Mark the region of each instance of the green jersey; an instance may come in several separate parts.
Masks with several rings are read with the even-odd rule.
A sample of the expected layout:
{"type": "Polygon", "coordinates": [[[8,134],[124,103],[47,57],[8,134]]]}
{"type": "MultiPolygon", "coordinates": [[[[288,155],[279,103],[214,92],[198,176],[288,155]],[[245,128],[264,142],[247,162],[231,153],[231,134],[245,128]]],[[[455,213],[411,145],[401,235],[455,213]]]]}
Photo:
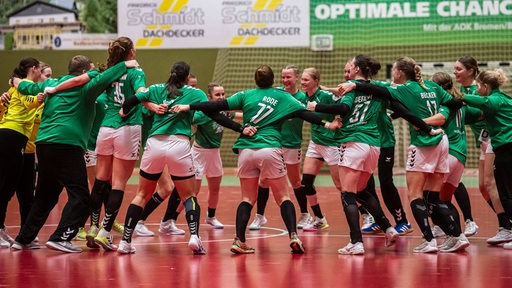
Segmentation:
{"type": "MultiPolygon", "coordinates": [[[[300,149],[302,141],[302,129],[304,120],[298,117],[294,117],[286,120],[283,124],[281,132],[282,136],[282,146],[287,148],[296,149],[300,149]]],[[[297,100],[305,105],[307,104],[307,97],[304,92],[298,90],[297,93],[291,95],[297,100]]]]}
{"type": "MultiPolygon", "coordinates": [[[[440,105],[452,100],[452,96],[434,82],[425,79],[424,83],[427,89],[421,87],[417,81],[408,81],[404,84],[399,84],[395,86],[388,87],[391,97],[399,101],[413,114],[423,119],[429,117],[438,113],[440,105]]],[[[409,129],[411,137],[411,144],[419,147],[436,145],[443,139],[441,134],[434,136],[428,134],[421,131],[416,131],[413,125],[409,124],[409,129]]]]}
{"type": "MultiPolygon", "coordinates": [[[[385,101],[380,114],[378,122],[378,126],[380,137],[380,148],[390,148],[395,146],[396,141],[394,131],[394,127],[392,123],[392,119],[388,116],[387,111],[388,106],[389,108],[389,101],[385,101]]],[[[391,83],[389,82],[377,81],[373,82],[374,84],[382,86],[389,87],[391,83]]]]}
{"type": "MultiPolygon", "coordinates": [[[[195,134],[195,142],[203,148],[218,148],[220,147],[224,129],[224,127],[219,124],[215,121],[206,115],[201,111],[196,111],[194,115],[193,122],[194,125],[197,125],[197,130],[195,134]]],[[[232,120],[235,116],[235,113],[233,113],[229,116],[232,120]]],[[[226,114],[226,112],[220,112],[226,114]]]]}
{"type": "MultiPolygon", "coordinates": [[[[326,146],[340,146],[340,135],[338,129],[332,131],[316,125],[311,125],[311,139],[314,143],[326,146]]],[[[325,104],[334,104],[339,103],[341,97],[339,97],[330,92],[318,89],[314,94],[308,97],[308,102],[315,102],[325,104]]],[[[335,119],[335,115],[327,113],[314,112],[324,120],[331,122],[335,119]]]]}
{"type": "MultiPolygon", "coordinates": [[[[123,75],[127,70],[124,61],[112,67],[95,77],[98,71],[89,71],[88,74],[92,80],[81,86],[62,91],[54,95],[46,97],[42,118],[36,143],[66,144],[78,146],[85,150],[87,146],[87,141],[90,134],[94,118],[94,114],[95,100],[107,87],[111,83],[123,75]]],[[[54,87],[66,80],[77,76],[71,74],[56,79],[52,78],[48,79],[43,82],[35,83],[21,82],[18,88],[22,93],[32,95],[44,92],[45,87],[54,87]]]]}
{"type": "Polygon", "coordinates": [[[131,110],[130,114],[125,117],[120,116],[119,112],[125,100],[130,97],[134,97],[136,91],[140,88],[145,87],[145,75],[143,70],[139,68],[133,68],[135,69],[130,69],[109,87],[106,91],[107,95],[106,100],[106,109],[105,116],[102,123],[102,126],[117,128],[127,125],[142,125],[142,106],[138,105],[131,110]]]}
{"type": "Polygon", "coordinates": [[[106,100],[107,96],[104,92],[96,99],[95,106],[95,115],[90,135],[88,140],[87,147],[88,150],[94,151],[96,146],[96,142],[100,127],[106,112],[106,100]]]}
{"type": "MultiPolygon", "coordinates": [[[[137,93],[135,96],[142,102],[147,101],[158,104],[166,104],[170,107],[179,104],[190,104],[200,102],[208,101],[206,94],[200,90],[186,85],[178,90],[183,94],[172,98],[168,97],[168,91],[166,88],[166,84],[155,84],[150,86],[146,89],[137,93]]],[[[183,113],[155,114],[152,127],[149,133],[149,137],[156,135],[185,135],[189,137],[191,136],[191,128],[194,112],[193,110],[183,113]]]]}
{"type": "MultiPolygon", "coordinates": [[[[486,125],[486,123],[484,119],[482,119],[478,121],[469,125],[475,137],[476,147],[480,149],[481,141],[478,139],[480,138],[480,134],[482,130],[487,130],[486,125]]],[[[478,95],[477,90],[477,85],[471,85],[466,87],[462,86],[460,87],[460,91],[464,94],[478,95]]]]}
{"type": "MultiPolygon", "coordinates": [[[[383,109],[383,99],[372,95],[367,95],[361,92],[355,91],[351,91],[342,98],[341,103],[347,104],[351,109],[347,115],[343,117],[342,121],[343,125],[341,131],[340,143],[352,142],[365,143],[374,146],[380,147],[380,139],[378,125],[378,121],[383,109]]],[[[354,80],[349,80],[349,82],[359,82],[354,80]]]]}
{"type": "Polygon", "coordinates": [[[257,132],[253,137],[242,135],[238,138],[233,147],[235,154],[239,149],[248,148],[281,148],[281,127],[283,123],[290,114],[297,111],[306,109],[305,105],[301,103],[287,92],[276,88],[265,88],[263,89],[258,88],[239,92],[228,98],[227,99],[229,110],[243,110],[243,120],[244,124],[259,127],[257,132]]]}
{"type": "Polygon", "coordinates": [[[481,113],[479,109],[473,108],[474,107],[463,106],[456,111],[450,111],[446,106],[441,106],[440,112],[446,119],[443,129],[448,138],[449,142],[449,154],[456,158],[465,165],[466,161],[467,149],[465,127],[466,119],[470,122],[475,122],[479,118],[481,113]]]}
{"type": "Polygon", "coordinates": [[[512,142],[512,98],[499,89],[491,90],[490,96],[465,95],[465,101],[468,105],[480,108],[484,114],[486,123],[492,143],[493,151],[501,146],[512,142]]]}

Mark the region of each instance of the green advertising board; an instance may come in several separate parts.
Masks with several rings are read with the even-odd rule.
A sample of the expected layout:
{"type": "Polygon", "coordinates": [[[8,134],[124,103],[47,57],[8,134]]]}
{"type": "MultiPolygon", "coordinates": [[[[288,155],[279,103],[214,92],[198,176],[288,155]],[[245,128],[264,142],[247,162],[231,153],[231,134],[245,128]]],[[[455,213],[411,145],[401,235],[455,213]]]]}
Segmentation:
{"type": "Polygon", "coordinates": [[[512,0],[490,1],[393,1],[386,0],[365,1],[311,0],[310,5],[310,35],[322,34],[333,35],[334,46],[382,46],[417,45],[465,43],[512,43],[512,0]]]}

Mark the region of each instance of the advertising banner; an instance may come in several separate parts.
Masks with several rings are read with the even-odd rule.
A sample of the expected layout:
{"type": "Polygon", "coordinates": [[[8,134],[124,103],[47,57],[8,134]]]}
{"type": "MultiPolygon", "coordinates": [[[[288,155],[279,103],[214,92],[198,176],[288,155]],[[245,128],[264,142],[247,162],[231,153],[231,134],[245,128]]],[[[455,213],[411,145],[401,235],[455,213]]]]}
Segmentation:
{"type": "Polygon", "coordinates": [[[345,46],[378,45],[394,46],[400,45],[435,44],[466,43],[501,43],[510,42],[512,38],[512,0],[472,1],[421,1],[417,0],[401,1],[378,0],[360,1],[318,0],[311,0],[311,34],[332,34],[335,47],[345,46]]]}
{"type": "Polygon", "coordinates": [[[62,33],[58,34],[53,34],[53,44],[52,49],[57,50],[104,50],[108,48],[111,41],[115,40],[117,38],[117,34],[96,34],[74,33],[62,33]]]}
{"type": "Polygon", "coordinates": [[[118,35],[130,37],[135,43],[137,48],[200,48],[275,47],[297,47],[309,45],[309,1],[285,0],[124,0],[118,2],[118,35]]]}

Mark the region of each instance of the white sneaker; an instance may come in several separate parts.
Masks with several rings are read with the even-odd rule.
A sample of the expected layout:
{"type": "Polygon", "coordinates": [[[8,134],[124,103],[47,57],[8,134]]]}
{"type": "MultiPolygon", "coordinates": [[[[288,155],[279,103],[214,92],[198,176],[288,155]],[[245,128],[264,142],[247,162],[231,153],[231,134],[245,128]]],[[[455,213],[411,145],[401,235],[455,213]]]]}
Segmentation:
{"type": "Polygon", "coordinates": [[[375,221],[372,215],[368,214],[362,214],[362,224],[361,229],[367,229],[375,223],[375,221]]]}
{"type": "Polygon", "coordinates": [[[119,244],[117,250],[118,253],[123,254],[133,254],[136,252],[136,248],[130,243],[129,243],[124,240],[122,240],[119,244]]]}
{"type": "MultiPolygon", "coordinates": [[[[139,220],[136,225],[135,230],[135,234],[142,237],[150,237],[154,236],[154,232],[153,232],[147,228],[146,224],[145,226],[145,221],[141,220],[139,220]]],[[[128,242],[127,244],[129,244],[128,242]]]]}
{"type": "Polygon", "coordinates": [[[175,220],[171,219],[164,222],[161,222],[160,225],[159,231],[161,234],[168,235],[184,235],[185,233],[185,231],[181,229],[178,228],[175,223],[175,220]]]}
{"type": "Polygon", "coordinates": [[[329,227],[329,225],[327,222],[325,217],[321,218],[315,216],[315,220],[310,224],[304,227],[303,226],[303,231],[313,232],[315,231],[319,231],[325,229],[329,227]]]}
{"type": "Polygon", "coordinates": [[[487,239],[487,243],[491,245],[496,245],[512,241],[512,230],[506,229],[502,227],[499,227],[499,229],[496,235],[492,237],[487,239]]]}
{"type": "Polygon", "coordinates": [[[215,217],[206,217],[205,222],[210,225],[214,227],[216,229],[223,229],[224,227],[224,225],[215,217]]]}
{"type": "Polygon", "coordinates": [[[11,243],[10,243],[2,238],[0,238],[0,248],[9,248],[11,247],[11,243]]]}
{"type": "Polygon", "coordinates": [[[512,242],[508,242],[504,244],[503,243],[503,248],[508,250],[512,250],[512,242]]]}
{"type": "Polygon", "coordinates": [[[357,242],[354,244],[350,242],[349,243],[349,244],[344,247],[339,249],[338,252],[339,254],[348,255],[363,255],[365,251],[364,252],[364,247],[362,242],[357,242]]]}
{"type": "Polygon", "coordinates": [[[385,247],[389,247],[394,245],[396,241],[399,237],[400,235],[393,226],[390,226],[390,227],[386,229],[385,238],[385,247]]]}
{"type": "Polygon", "coordinates": [[[476,235],[478,232],[478,226],[475,222],[468,219],[468,220],[465,221],[465,226],[464,235],[468,237],[471,236],[476,235]]]}
{"type": "Polygon", "coordinates": [[[265,216],[264,215],[256,214],[254,219],[252,223],[249,226],[249,230],[260,230],[261,226],[265,226],[263,225],[267,224],[267,220],[265,216]]]}
{"type": "Polygon", "coordinates": [[[314,221],[314,218],[308,213],[301,213],[300,217],[297,224],[297,229],[302,229],[306,226],[310,224],[314,221]]]}
{"type": "Polygon", "coordinates": [[[465,235],[462,233],[457,237],[450,236],[446,238],[445,242],[440,246],[439,251],[445,253],[455,252],[464,250],[465,249],[471,245],[465,235]]]}
{"type": "Polygon", "coordinates": [[[428,241],[424,240],[424,242],[418,246],[413,249],[413,252],[416,253],[437,253],[439,250],[436,244],[436,240],[434,239],[430,240],[432,241],[428,241]]]}
{"type": "Polygon", "coordinates": [[[14,241],[14,240],[9,234],[7,230],[7,227],[3,227],[5,228],[0,229],[0,239],[4,239],[2,240],[9,242],[12,246],[12,244],[14,241]]]}
{"type": "Polygon", "coordinates": [[[446,236],[445,232],[437,225],[434,225],[432,228],[432,233],[434,238],[438,238],[446,236]]]}
{"type": "Polygon", "coordinates": [[[194,255],[204,255],[206,254],[206,250],[202,244],[200,237],[196,235],[191,235],[188,245],[189,248],[193,251],[194,255]]]}

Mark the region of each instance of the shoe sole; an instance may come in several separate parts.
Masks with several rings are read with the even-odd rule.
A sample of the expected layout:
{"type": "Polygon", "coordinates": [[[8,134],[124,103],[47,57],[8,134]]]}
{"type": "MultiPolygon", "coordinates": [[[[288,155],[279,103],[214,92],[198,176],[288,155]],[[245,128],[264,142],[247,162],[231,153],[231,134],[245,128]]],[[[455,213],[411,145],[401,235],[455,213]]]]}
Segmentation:
{"type": "Polygon", "coordinates": [[[54,250],[67,253],[81,253],[82,251],[82,249],[78,250],[79,249],[75,250],[68,249],[55,243],[55,244],[51,242],[47,242],[46,245],[46,247],[52,250],[54,250]]]}
{"type": "Polygon", "coordinates": [[[338,250],[338,254],[343,255],[364,255],[365,251],[364,250],[362,251],[354,251],[356,252],[350,251],[339,251],[342,249],[338,250]]]}
{"type": "Polygon", "coordinates": [[[135,231],[135,235],[139,236],[140,237],[153,237],[154,235],[154,233],[142,233],[135,231]]]}
{"type": "Polygon", "coordinates": [[[89,248],[94,249],[98,249],[101,247],[97,244],[96,244],[93,236],[88,236],[90,235],[86,236],[86,242],[87,240],[86,246],[89,248]]]}
{"type": "Polygon", "coordinates": [[[305,252],[305,250],[302,244],[303,243],[300,243],[295,241],[290,243],[290,248],[292,249],[292,253],[295,254],[304,254],[305,252]]]}
{"type": "Polygon", "coordinates": [[[109,245],[98,239],[94,239],[94,243],[95,243],[100,246],[106,251],[117,251],[117,248],[115,247],[113,247],[109,245]]]}
{"type": "Polygon", "coordinates": [[[457,246],[450,248],[452,249],[444,250],[440,250],[442,249],[438,250],[443,253],[450,253],[457,252],[461,252],[466,249],[466,248],[470,246],[470,243],[466,242],[464,242],[457,246]]]}
{"type": "Polygon", "coordinates": [[[439,249],[437,248],[431,248],[431,249],[424,251],[417,251],[413,250],[413,253],[438,253],[439,251],[439,249]]]}
{"type": "Polygon", "coordinates": [[[400,237],[401,236],[406,235],[411,233],[415,231],[413,230],[415,229],[411,228],[405,231],[401,232],[399,232],[400,237]]]}
{"type": "Polygon", "coordinates": [[[328,224],[327,226],[325,226],[321,228],[303,228],[303,231],[308,232],[315,232],[324,230],[330,227],[329,226],[328,224]]]}
{"type": "Polygon", "coordinates": [[[253,254],[256,252],[253,250],[244,250],[237,246],[231,246],[233,247],[229,250],[233,253],[236,254],[253,254]]]}
{"type": "Polygon", "coordinates": [[[159,230],[160,234],[165,236],[178,235],[185,235],[185,231],[173,232],[163,232],[159,230]]]}

